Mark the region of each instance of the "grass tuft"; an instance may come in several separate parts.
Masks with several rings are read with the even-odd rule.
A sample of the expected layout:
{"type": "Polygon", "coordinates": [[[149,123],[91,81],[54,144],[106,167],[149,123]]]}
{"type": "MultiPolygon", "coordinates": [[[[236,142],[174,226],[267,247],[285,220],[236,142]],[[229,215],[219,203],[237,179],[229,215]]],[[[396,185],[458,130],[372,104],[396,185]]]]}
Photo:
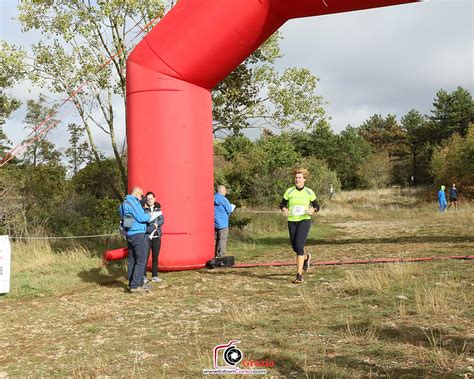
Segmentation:
{"type": "Polygon", "coordinates": [[[468,341],[465,341],[459,352],[455,346],[454,349],[450,349],[450,344],[440,333],[436,333],[430,329],[428,334],[424,329],[423,331],[430,344],[431,349],[429,355],[434,366],[438,372],[445,373],[452,373],[466,366],[466,361],[470,354],[471,346],[468,341]]]}

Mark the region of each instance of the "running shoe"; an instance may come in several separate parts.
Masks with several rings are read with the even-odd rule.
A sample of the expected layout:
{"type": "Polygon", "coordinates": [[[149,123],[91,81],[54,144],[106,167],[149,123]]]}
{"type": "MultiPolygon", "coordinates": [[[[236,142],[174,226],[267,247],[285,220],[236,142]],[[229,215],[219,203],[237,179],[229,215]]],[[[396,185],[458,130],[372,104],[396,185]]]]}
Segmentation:
{"type": "Polygon", "coordinates": [[[307,271],[310,266],[311,262],[311,257],[312,257],[310,253],[307,253],[307,257],[304,261],[303,268],[304,271],[307,271]]]}
{"type": "Polygon", "coordinates": [[[304,282],[303,276],[299,274],[297,274],[295,279],[291,282],[294,284],[300,284],[304,282]]]}

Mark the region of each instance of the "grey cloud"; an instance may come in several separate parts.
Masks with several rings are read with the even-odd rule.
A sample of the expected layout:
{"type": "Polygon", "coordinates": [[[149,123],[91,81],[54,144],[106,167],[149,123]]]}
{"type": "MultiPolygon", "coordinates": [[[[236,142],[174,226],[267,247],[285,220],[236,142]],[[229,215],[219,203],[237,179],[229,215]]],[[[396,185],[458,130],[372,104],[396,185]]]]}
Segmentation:
{"type": "Polygon", "coordinates": [[[280,63],[280,68],[295,66],[307,67],[321,79],[319,91],[330,104],[326,109],[333,118],[332,126],[339,131],[348,124],[357,125],[361,123],[360,117],[367,112],[367,117],[375,113],[392,113],[400,117],[412,108],[428,114],[435,94],[440,89],[453,90],[459,85],[473,91],[473,3],[469,1],[421,3],[363,11],[309,18],[291,21],[282,28],[283,40],[281,46],[285,56],[280,63]]]}
{"type": "MultiPolygon", "coordinates": [[[[339,132],[349,123],[356,127],[374,113],[395,114],[400,118],[413,107],[423,113],[429,113],[434,96],[439,89],[453,90],[459,85],[469,89],[474,95],[473,70],[473,20],[474,0],[462,1],[448,0],[413,4],[317,17],[292,20],[282,27],[283,40],[281,44],[284,57],[278,64],[278,69],[294,66],[307,67],[316,75],[320,77],[319,92],[329,103],[326,107],[327,113],[333,118],[332,127],[339,132]]],[[[11,20],[16,14],[16,1],[1,0],[1,37],[11,43],[27,45],[38,38],[34,35],[20,33],[19,23],[11,20]]],[[[21,120],[25,116],[20,109],[7,123],[5,130],[10,138],[17,143],[23,139],[21,120]]],[[[96,131],[96,142],[107,154],[111,153],[108,138],[102,131],[96,131]]],[[[15,94],[23,99],[36,97],[36,91],[28,95],[26,86],[15,89],[15,94]]],[[[124,119],[124,110],[120,102],[114,100],[117,106],[117,118],[124,119]]],[[[118,127],[117,134],[120,144],[125,134],[124,123],[118,127]]],[[[67,139],[58,132],[57,143],[67,144],[67,139]]],[[[65,119],[63,125],[75,120],[65,119]]]]}

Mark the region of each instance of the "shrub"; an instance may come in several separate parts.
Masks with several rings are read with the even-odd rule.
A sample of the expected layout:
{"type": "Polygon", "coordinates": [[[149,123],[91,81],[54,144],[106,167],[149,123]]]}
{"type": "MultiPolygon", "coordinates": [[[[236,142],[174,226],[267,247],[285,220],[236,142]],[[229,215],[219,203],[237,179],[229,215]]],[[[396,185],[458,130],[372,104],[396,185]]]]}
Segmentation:
{"type": "Polygon", "coordinates": [[[437,185],[449,185],[455,182],[461,188],[470,188],[474,187],[474,124],[471,123],[467,134],[465,137],[455,134],[445,141],[442,146],[435,148],[430,164],[431,172],[437,185]]]}

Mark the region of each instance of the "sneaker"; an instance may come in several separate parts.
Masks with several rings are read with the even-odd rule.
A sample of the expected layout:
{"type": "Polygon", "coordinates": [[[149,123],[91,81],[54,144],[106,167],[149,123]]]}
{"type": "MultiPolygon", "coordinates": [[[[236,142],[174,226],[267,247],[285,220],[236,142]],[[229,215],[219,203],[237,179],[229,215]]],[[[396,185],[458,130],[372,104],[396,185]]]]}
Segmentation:
{"type": "Polygon", "coordinates": [[[151,290],[151,286],[149,285],[144,285],[136,288],[130,288],[129,291],[131,293],[138,293],[149,292],[151,290]]]}
{"type": "Polygon", "coordinates": [[[291,282],[294,284],[299,284],[303,283],[304,280],[302,275],[298,274],[297,274],[295,279],[291,282]]]}
{"type": "Polygon", "coordinates": [[[311,257],[312,257],[310,253],[307,253],[307,257],[304,261],[303,268],[304,271],[308,271],[306,270],[310,267],[311,261],[311,257]]]}
{"type": "Polygon", "coordinates": [[[162,280],[160,277],[156,276],[154,277],[152,277],[151,281],[154,282],[161,282],[162,280]]]}
{"type": "Polygon", "coordinates": [[[145,284],[149,281],[145,275],[143,279],[143,284],[145,284]]]}

